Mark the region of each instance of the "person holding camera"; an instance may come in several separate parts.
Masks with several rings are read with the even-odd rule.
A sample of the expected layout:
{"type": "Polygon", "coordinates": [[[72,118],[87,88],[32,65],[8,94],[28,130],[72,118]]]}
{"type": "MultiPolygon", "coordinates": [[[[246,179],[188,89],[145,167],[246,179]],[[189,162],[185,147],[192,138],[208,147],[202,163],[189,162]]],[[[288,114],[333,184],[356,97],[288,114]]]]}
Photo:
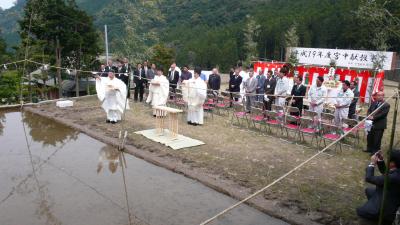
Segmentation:
{"type": "MultiPolygon", "coordinates": [[[[386,167],[383,156],[381,151],[377,151],[371,158],[371,162],[366,169],[366,175],[365,180],[369,183],[375,185],[375,187],[370,187],[366,188],[365,193],[368,200],[365,204],[357,209],[358,216],[367,221],[375,222],[379,220],[383,195],[385,178],[384,174],[386,170],[386,167]],[[377,167],[382,175],[374,175],[375,167],[377,167]]],[[[400,150],[394,150],[390,153],[391,155],[389,165],[388,184],[384,207],[383,208],[383,224],[386,225],[392,224],[396,216],[396,212],[400,205],[400,150]]]]}

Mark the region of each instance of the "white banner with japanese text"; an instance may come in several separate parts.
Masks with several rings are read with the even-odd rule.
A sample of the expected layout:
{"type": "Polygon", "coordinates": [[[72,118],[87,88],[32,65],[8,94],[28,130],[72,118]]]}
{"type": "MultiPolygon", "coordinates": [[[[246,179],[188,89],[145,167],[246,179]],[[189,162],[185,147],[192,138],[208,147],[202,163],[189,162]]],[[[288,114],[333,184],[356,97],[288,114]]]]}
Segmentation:
{"type": "Polygon", "coordinates": [[[392,70],[394,66],[395,56],[395,52],[380,52],[376,51],[354,50],[334,49],[312,48],[308,48],[292,47],[288,49],[287,57],[292,53],[294,53],[299,61],[300,64],[316,65],[325,66],[329,66],[331,61],[331,60],[335,60],[336,66],[339,67],[351,68],[374,69],[374,61],[382,62],[382,70],[392,70]]]}

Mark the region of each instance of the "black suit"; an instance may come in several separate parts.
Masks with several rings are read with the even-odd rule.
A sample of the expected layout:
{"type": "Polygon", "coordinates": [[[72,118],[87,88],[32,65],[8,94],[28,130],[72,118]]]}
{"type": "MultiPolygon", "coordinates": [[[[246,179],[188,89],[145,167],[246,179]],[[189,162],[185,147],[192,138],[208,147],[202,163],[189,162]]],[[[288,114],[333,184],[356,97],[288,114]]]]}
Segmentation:
{"type": "Polygon", "coordinates": [[[99,76],[104,77],[108,77],[108,71],[105,70],[107,69],[102,69],[104,70],[100,70],[100,72],[98,74],[99,76]]]}
{"type": "MultiPolygon", "coordinates": [[[[232,74],[230,75],[229,86],[229,91],[231,92],[235,92],[239,93],[240,91],[240,86],[242,82],[242,77],[240,75],[236,75],[232,74]]],[[[231,93],[231,99],[234,99],[233,93],[231,93]]],[[[235,101],[238,101],[238,98],[235,97],[235,101]]]]}
{"type": "MultiPolygon", "coordinates": [[[[304,85],[300,84],[301,85],[294,85],[292,89],[291,94],[293,96],[305,96],[306,92],[306,88],[304,85]]],[[[295,101],[292,105],[293,107],[297,107],[299,110],[300,114],[294,113],[292,114],[296,116],[300,116],[302,115],[303,103],[303,98],[305,97],[293,97],[294,102],[295,101]]]]}
{"type": "Polygon", "coordinates": [[[174,69],[173,75],[172,73],[171,75],[172,71],[169,71],[168,74],[168,78],[170,87],[172,87],[174,91],[177,86],[177,84],[179,80],[179,72],[175,70],[174,69]]]}
{"type": "Polygon", "coordinates": [[[378,108],[380,104],[384,104],[383,105],[379,110],[372,114],[373,120],[372,128],[371,129],[367,136],[367,151],[373,153],[374,153],[381,149],[381,141],[385,128],[386,130],[387,124],[387,116],[389,112],[391,106],[387,103],[373,102],[375,103],[372,103],[368,110],[368,115],[378,108]]]}
{"type": "MultiPolygon", "coordinates": [[[[276,79],[272,77],[270,78],[267,77],[267,78],[264,85],[265,94],[270,95],[274,95],[274,93],[276,85],[276,79]]],[[[268,96],[269,100],[267,103],[264,99],[264,105],[266,110],[271,110],[271,108],[275,98],[274,96],[268,96]]]]}
{"type": "Polygon", "coordinates": [[[136,68],[134,72],[134,81],[135,85],[134,96],[134,101],[136,101],[138,100],[138,96],[139,94],[139,99],[141,103],[143,101],[144,87],[145,83],[146,85],[146,77],[145,70],[142,68],[136,68]]]}
{"type": "Polygon", "coordinates": [[[349,107],[349,111],[348,118],[353,119],[354,119],[355,111],[356,113],[356,108],[359,97],[359,93],[356,87],[354,90],[352,90],[354,94],[354,97],[349,107]]]}
{"type": "Polygon", "coordinates": [[[106,66],[105,68],[105,72],[108,73],[108,72],[112,72],[116,73],[118,71],[116,67],[114,66],[106,66]]]}
{"type": "Polygon", "coordinates": [[[120,68],[118,68],[118,71],[116,75],[117,78],[124,82],[127,88],[127,96],[129,99],[130,95],[130,89],[129,80],[130,66],[125,64],[120,68]]]}
{"type": "MultiPolygon", "coordinates": [[[[357,209],[357,214],[361,217],[370,220],[377,221],[379,218],[380,211],[383,194],[384,180],[384,175],[378,176],[374,176],[374,167],[369,166],[366,170],[366,182],[375,185],[375,187],[370,187],[365,190],[367,197],[368,201],[362,206],[357,209]]],[[[395,213],[400,205],[400,169],[396,169],[389,172],[388,181],[388,186],[384,209],[384,220],[383,224],[392,224],[395,217],[395,213]]],[[[385,163],[382,161],[378,161],[378,167],[381,173],[383,174],[385,170],[385,163]]]]}

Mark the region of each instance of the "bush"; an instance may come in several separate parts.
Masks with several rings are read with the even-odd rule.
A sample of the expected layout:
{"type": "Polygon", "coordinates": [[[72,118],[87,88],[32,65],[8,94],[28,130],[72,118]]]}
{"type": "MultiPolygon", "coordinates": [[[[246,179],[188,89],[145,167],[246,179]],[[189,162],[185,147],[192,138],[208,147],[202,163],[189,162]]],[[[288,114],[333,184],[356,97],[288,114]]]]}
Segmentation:
{"type": "Polygon", "coordinates": [[[14,71],[4,71],[0,73],[0,104],[7,104],[14,103],[18,102],[20,91],[19,86],[20,88],[20,75],[18,71],[12,70],[14,71]]]}

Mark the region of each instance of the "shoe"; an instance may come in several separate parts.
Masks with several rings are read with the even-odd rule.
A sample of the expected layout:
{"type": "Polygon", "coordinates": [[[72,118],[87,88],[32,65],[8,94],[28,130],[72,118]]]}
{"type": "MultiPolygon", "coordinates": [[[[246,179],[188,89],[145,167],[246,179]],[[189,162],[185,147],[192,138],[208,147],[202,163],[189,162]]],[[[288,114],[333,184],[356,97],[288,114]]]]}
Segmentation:
{"type": "Polygon", "coordinates": [[[106,121],[106,123],[110,123],[111,122],[108,118],[106,121]]]}
{"type": "Polygon", "coordinates": [[[194,124],[190,121],[188,121],[187,124],[192,125],[194,124]]]}
{"type": "Polygon", "coordinates": [[[153,115],[153,117],[156,117],[156,115],[153,115]]]}
{"type": "Polygon", "coordinates": [[[116,124],[118,122],[114,121],[111,121],[111,124],[116,124]]]}
{"type": "Polygon", "coordinates": [[[198,124],[196,123],[192,123],[193,126],[198,126],[198,124]]]}

